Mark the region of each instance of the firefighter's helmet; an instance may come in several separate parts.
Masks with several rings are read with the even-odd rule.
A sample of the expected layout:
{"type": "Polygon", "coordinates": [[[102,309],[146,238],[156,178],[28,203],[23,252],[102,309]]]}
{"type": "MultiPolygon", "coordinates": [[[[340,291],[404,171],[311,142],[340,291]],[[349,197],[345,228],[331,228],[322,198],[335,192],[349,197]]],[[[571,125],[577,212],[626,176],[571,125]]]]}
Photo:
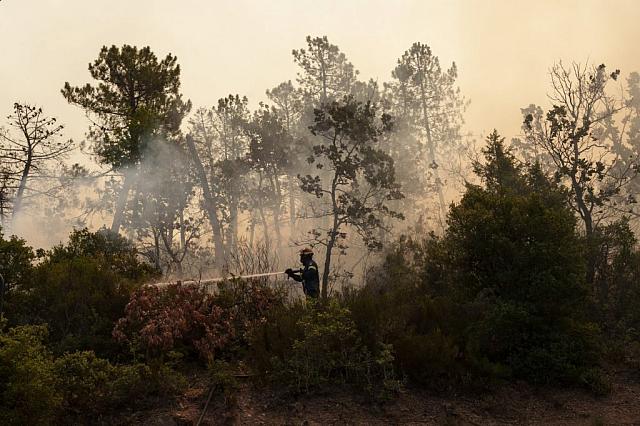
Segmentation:
{"type": "Polygon", "coordinates": [[[306,248],[301,249],[299,253],[300,253],[301,256],[313,256],[313,254],[314,254],[312,249],[308,247],[304,247],[306,248]]]}

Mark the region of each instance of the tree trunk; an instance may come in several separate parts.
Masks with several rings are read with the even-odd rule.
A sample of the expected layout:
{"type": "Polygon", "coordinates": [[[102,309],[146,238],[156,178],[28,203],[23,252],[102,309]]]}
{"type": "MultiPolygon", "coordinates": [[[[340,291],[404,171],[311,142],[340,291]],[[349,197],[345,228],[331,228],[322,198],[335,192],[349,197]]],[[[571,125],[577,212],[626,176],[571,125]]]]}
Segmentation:
{"type": "Polygon", "coordinates": [[[160,255],[159,234],[159,230],[153,229],[154,239],[154,265],[156,270],[160,272],[161,272],[160,255]]]}
{"type": "Polygon", "coordinates": [[[338,229],[340,225],[338,219],[336,193],[337,187],[338,177],[337,172],[333,177],[331,189],[332,215],[333,220],[329,237],[326,248],[324,267],[322,279],[322,287],[321,292],[323,299],[326,299],[328,295],[328,285],[332,253],[338,233],[338,229]]]}
{"type": "Polygon", "coordinates": [[[322,278],[322,283],[321,294],[323,299],[326,299],[328,296],[328,284],[330,272],[332,252],[335,244],[337,233],[337,221],[334,213],[334,227],[330,235],[330,237],[326,247],[324,267],[322,278]]]}
{"type": "Polygon", "coordinates": [[[293,177],[289,177],[289,205],[290,225],[291,229],[290,232],[292,236],[295,232],[296,222],[296,210],[295,193],[294,193],[296,185],[293,177]]]}
{"type": "Polygon", "coordinates": [[[265,213],[264,214],[264,209],[261,204],[258,208],[258,211],[260,215],[261,223],[262,221],[263,233],[264,243],[268,248],[270,245],[270,238],[268,230],[268,224],[265,213]]]}
{"type": "Polygon", "coordinates": [[[184,209],[180,208],[179,216],[180,232],[180,248],[184,251],[186,251],[186,232],[184,220],[184,209]]]}
{"type": "Polygon", "coordinates": [[[32,157],[31,152],[29,152],[22,174],[17,192],[14,201],[12,216],[12,222],[14,222],[17,215],[20,210],[24,193],[26,188],[27,182],[31,167],[32,161],[32,157]]]}
{"type": "Polygon", "coordinates": [[[230,212],[230,217],[229,236],[228,247],[233,251],[237,250],[238,228],[238,220],[239,210],[236,195],[234,194],[231,199],[230,212]]]}
{"type": "Polygon", "coordinates": [[[579,147],[575,139],[573,142],[573,166],[571,174],[571,181],[577,207],[581,218],[585,227],[585,234],[588,244],[589,250],[587,258],[586,283],[594,286],[597,257],[597,251],[593,244],[594,227],[592,213],[585,201],[585,195],[583,189],[580,185],[577,173],[577,167],[580,157],[579,147]]]}
{"type": "Polygon", "coordinates": [[[129,193],[131,189],[133,183],[131,177],[126,173],[130,170],[126,169],[123,179],[123,185],[118,196],[117,200],[113,219],[111,227],[111,231],[115,233],[119,233],[120,228],[122,225],[124,218],[124,211],[126,207],[127,202],[129,193]]]}
{"type": "Polygon", "coordinates": [[[434,144],[431,133],[431,128],[426,101],[426,94],[424,86],[425,83],[423,79],[420,84],[421,96],[421,101],[423,116],[423,125],[424,125],[427,138],[428,152],[429,156],[428,160],[430,163],[429,167],[432,167],[433,173],[435,180],[436,190],[438,194],[439,204],[439,208],[440,224],[443,230],[445,226],[446,212],[445,200],[444,197],[438,169],[439,165],[436,161],[436,157],[434,144]]]}
{"type": "Polygon", "coordinates": [[[250,219],[250,233],[249,246],[253,248],[255,233],[255,218],[254,220],[255,213],[253,212],[251,212],[250,219]]]}
{"type": "Polygon", "coordinates": [[[226,260],[225,250],[222,238],[222,232],[211,190],[206,175],[206,173],[198,155],[192,136],[187,134],[186,141],[187,145],[195,166],[197,175],[203,190],[203,196],[204,200],[203,204],[213,233],[216,264],[221,270],[225,266],[226,260]]]}
{"type": "Polygon", "coordinates": [[[282,247],[282,240],[280,226],[280,222],[282,202],[283,198],[280,183],[276,172],[274,169],[274,175],[271,180],[271,184],[276,197],[273,210],[274,220],[274,228],[276,235],[276,247],[278,248],[282,247]]]}

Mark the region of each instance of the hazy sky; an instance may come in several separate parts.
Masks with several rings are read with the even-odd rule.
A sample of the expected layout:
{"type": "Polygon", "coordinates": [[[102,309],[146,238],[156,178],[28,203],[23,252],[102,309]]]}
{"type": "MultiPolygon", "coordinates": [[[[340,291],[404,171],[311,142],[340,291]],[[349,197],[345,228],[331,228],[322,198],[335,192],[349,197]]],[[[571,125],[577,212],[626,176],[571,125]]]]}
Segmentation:
{"type": "Polygon", "coordinates": [[[397,58],[416,40],[428,44],[445,65],[455,60],[459,69],[459,86],[472,103],[466,115],[467,129],[477,134],[485,134],[495,127],[508,138],[518,133],[521,120],[519,109],[531,103],[545,103],[548,86],[548,70],[554,61],[590,61],[621,69],[623,75],[640,68],[640,0],[545,0],[513,1],[307,0],[234,1],[204,0],[0,0],[0,115],[6,116],[15,100],[40,104],[47,113],[59,117],[67,126],[67,136],[81,139],[87,126],[84,116],[77,108],[68,105],[59,92],[66,80],[77,86],[89,81],[87,66],[97,55],[102,45],[120,44],[149,45],[160,57],[170,52],[176,55],[182,67],[183,94],[197,106],[210,106],[229,93],[245,94],[254,104],[265,98],[264,91],[282,81],[295,78],[296,68],[292,61],[291,49],[304,47],[306,35],[327,35],[332,43],[337,44],[366,79],[388,80],[397,58]]]}

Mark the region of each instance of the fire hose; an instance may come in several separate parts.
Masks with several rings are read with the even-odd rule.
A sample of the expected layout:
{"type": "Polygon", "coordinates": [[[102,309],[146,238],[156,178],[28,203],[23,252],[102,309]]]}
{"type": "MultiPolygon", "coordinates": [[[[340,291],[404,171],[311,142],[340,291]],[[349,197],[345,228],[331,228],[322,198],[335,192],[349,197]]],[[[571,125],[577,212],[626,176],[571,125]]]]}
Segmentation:
{"type": "MultiPolygon", "coordinates": [[[[208,279],[194,280],[179,280],[182,284],[193,285],[207,285],[230,280],[241,279],[248,279],[257,278],[280,275],[284,275],[287,273],[278,271],[280,272],[271,272],[254,274],[244,275],[239,275],[239,276],[231,274],[230,276],[213,278],[208,279]]],[[[163,282],[159,283],[150,284],[153,286],[159,287],[163,287],[176,283],[174,282],[163,282]]],[[[296,273],[300,273],[303,271],[300,269],[296,270],[291,271],[296,273]]]]}

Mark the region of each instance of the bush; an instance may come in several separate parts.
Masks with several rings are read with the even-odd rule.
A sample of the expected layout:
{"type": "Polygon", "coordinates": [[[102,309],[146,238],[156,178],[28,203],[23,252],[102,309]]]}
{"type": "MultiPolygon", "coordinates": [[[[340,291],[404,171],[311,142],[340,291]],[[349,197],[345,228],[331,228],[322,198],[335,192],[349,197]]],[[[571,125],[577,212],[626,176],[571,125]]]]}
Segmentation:
{"type": "Polygon", "coordinates": [[[111,395],[113,407],[127,407],[133,409],[138,409],[145,406],[147,401],[144,398],[170,397],[177,394],[186,387],[186,380],[184,376],[167,365],[163,363],[157,363],[150,365],[139,363],[120,365],[116,370],[116,377],[111,386],[111,395]]]}
{"type": "Polygon", "coordinates": [[[585,244],[576,231],[576,219],[567,206],[566,194],[544,176],[537,166],[526,169],[518,165],[504,148],[500,137],[494,132],[485,151],[486,165],[476,164],[476,172],[484,182],[483,186],[469,185],[460,203],[451,207],[448,219],[449,226],[443,237],[430,236],[421,241],[402,237],[388,254],[382,267],[372,273],[373,277],[362,290],[344,294],[344,300],[352,310],[356,325],[369,349],[380,343],[392,344],[399,370],[414,383],[439,389],[460,385],[484,386],[493,380],[511,375],[535,383],[586,383],[591,371],[596,371],[600,355],[600,345],[597,325],[587,320],[588,289],[585,283],[585,244]]]}
{"type": "Polygon", "coordinates": [[[280,335],[276,348],[269,339],[270,325],[257,332],[257,337],[254,341],[254,346],[262,346],[262,351],[272,353],[267,372],[275,382],[285,386],[294,393],[306,393],[320,389],[327,385],[355,385],[367,391],[375,397],[384,396],[387,392],[398,388],[399,384],[395,379],[393,367],[393,356],[389,346],[381,345],[374,354],[363,344],[349,310],[334,299],[325,304],[319,303],[311,303],[304,308],[296,304],[291,312],[278,311],[280,326],[288,324],[290,328],[280,335]],[[298,313],[301,314],[293,325],[290,320],[298,313]]]}
{"type": "Polygon", "coordinates": [[[511,303],[501,302],[488,309],[485,319],[471,328],[470,339],[488,359],[506,364],[510,368],[514,376],[524,378],[533,383],[581,383],[581,377],[584,372],[594,368],[599,360],[599,331],[594,324],[567,318],[551,322],[544,318],[531,313],[527,308],[511,303]]]}
{"type": "Polygon", "coordinates": [[[439,391],[461,386],[484,389],[494,378],[503,377],[506,372],[503,366],[490,362],[475,348],[470,345],[466,336],[467,327],[478,319],[478,305],[455,302],[451,295],[429,296],[433,291],[415,282],[415,277],[421,275],[417,266],[413,266],[412,278],[396,280],[390,278],[386,286],[380,288],[378,281],[387,279],[386,270],[398,270],[398,264],[403,262],[397,255],[415,244],[403,239],[387,259],[375,281],[358,290],[346,293],[342,297],[352,311],[356,326],[369,350],[384,344],[391,345],[397,371],[411,383],[439,391]],[[390,262],[395,266],[387,269],[390,262]]]}
{"type": "Polygon", "coordinates": [[[144,287],[134,292],[125,309],[125,316],[119,320],[112,334],[120,342],[129,344],[134,351],[140,351],[148,361],[157,358],[161,359],[171,351],[196,352],[205,360],[212,360],[217,350],[227,344],[235,333],[230,313],[216,304],[213,297],[209,295],[199,286],[176,284],[161,289],[157,287],[144,287]]]}
{"type": "Polygon", "coordinates": [[[60,381],[59,385],[64,401],[64,411],[66,415],[73,415],[92,416],[102,413],[112,405],[111,383],[117,378],[116,369],[106,360],[98,358],[92,351],[66,353],[55,361],[55,371],[60,381]]]}
{"type": "Polygon", "coordinates": [[[257,280],[236,280],[226,281],[219,284],[218,290],[213,298],[215,303],[229,313],[234,331],[231,341],[225,348],[225,355],[229,357],[241,358],[246,356],[246,350],[249,344],[251,330],[265,323],[269,312],[276,307],[284,305],[287,295],[285,291],[273,289],[268,283],[257,280]]]}
{"type": "Polygon", "coordinates": [[[298,323],[300,318],[306,313],[306,308],[303,302],[294,302],[290,304],[280,304],[275,306],[268,312],[266,320],[250,330],[248,346],[248,358],[252,366],[256,371],[266,373],[268,376],[274,372],[273,360],[284,359],[289,356],[293,342],[303,336],[302,330],[298,323]]]}
{"type": "Polygon", "coordinates": [[[66,353],[55,361],[55,371],[59,378],[59,388],[64,401],[63,408],[64,417],[68,419],[88,419],[107,414],[111,411],[124,408],[136,409],[144,406],[147,400],[154,397],[165,397],[174,395],[186,386],[184,377],[165,365],[158,365],[154,368],[143,364],[119,365],[113,365],[107,360],[98,358],[92,351],[66,353]]]}
{"type": "Polygon", "coordinates": [[[47,253],[47,261],[54,264],[81,257],[92,259],[105,268],[113,272],[120,277],[133,282],[143,282],[159,274],[151,265],[140,261],[139,253],[130,241],[116,233],[103,229],[93,232],[86,229],[76,230],[71,233],[67,245],[57,245],[47,253]]]}
{"type": "Polygon", "coordinates": [[[2,314],[10,320],[12,324],[16,322],[19,314],[16,308],[18,304],[16,297],[20,294],[19,290],[22,285],[30,280],[33,272],[33,262],[36,256],[31,247],[27,246],[26,241],[15,236],[5,239],[0,229],[0,275],[2,275],[2,281],[0,281],[0,315],[2,314]]]}
{"type": "Polygon", "coordinates": [[[212,361],[208,366],[208,370],[210,381],[211,391],[220,394],[224,397],[224,405],[228,415],[237,405],[237,392],[239,388],[239,383],[234,375],[234,371],[231,365],[227,361],[212,361]]]}
{"type": "Polygon", "coordinates": [[[12,328],[7,331],[2,331],[5,325],[0,318],[0,424],[8,425],[45,424],[53,423],[62,402],[62,397],[57,389],[58,381],[54,368],[53,359],[43,342],[47,335],[46,326],[24,326],[12,328]]]}
{"type": "Polygon", "coordinates": [[[172,351],[180,351],[186,355],[195,353],[208,362],[224,352],[237,352],[247,345],[248,330],[266,321],[265,315],[275,302],[277,295],[267,287],[256,283],[242,281],[221,283],[216,296],[208,294],[204,288],[196,285],[173,284],[161,289],[156,287],[143,287],[133,293],[125,311],[125,316],[119,320],[112,334],[120,342],[129,344],[134,351],[141,351],[147,359],[160,358],[172,351]]]}
{"type": "Polygon", "coordinates": [[[137,261],[136,252],[125,239],[102,230],[94,233],[83,230],[72,232],[68,245],[60,245],[46,253],[42,262],[36,266],[30,278],[22,283],[15,292],[13,310],[18,313],[15,317],[19,323],[48,324],[52,349],[59,354],[69,351],[92,349],[102,356],[115,356],[111,333],[115,323],[122,316],[131,291],[150,276],[148,267],[137,261]]]}
{"type": "Polygon", "coordinates": [[[630,227],[628,220],[624,219],[605,226],[597,230],[591,241],[591,251],[596,253],[595,258],[595,271],[594,286],[592,290],[593,298],[593,311],[602,329],[608,338],[615,342],[624,343],[630,335],[636,334],[640,327],[640,267],[640,253],[636,248],[638,241],[630,227]]]}
{"type": "Polygon", "coordinates": [[[443,257],[444,273],[437,277],[453,288],[459,303],[480,302],[483,308],[479,321],[469,325],[466,333],[470,343],[491,361],[508,366],[515,376],[537,383],[579,382],[581,373],[595,367],[600,357],[596,326],[587,320],[588,289],[585,283],[584,245],[576,230],[576,219],[567,205],[566,193],[545,178],[537,166],[524,171],[503,146],[501,138],[495,133],[489,137],[489,146],[485,149],[486,165],[476,165],[476,171],[485,183],[485,187],[469,185],[460,203],[452,207],[448,219],[449,227],[440,243],[447,256],[443,257]]]}

